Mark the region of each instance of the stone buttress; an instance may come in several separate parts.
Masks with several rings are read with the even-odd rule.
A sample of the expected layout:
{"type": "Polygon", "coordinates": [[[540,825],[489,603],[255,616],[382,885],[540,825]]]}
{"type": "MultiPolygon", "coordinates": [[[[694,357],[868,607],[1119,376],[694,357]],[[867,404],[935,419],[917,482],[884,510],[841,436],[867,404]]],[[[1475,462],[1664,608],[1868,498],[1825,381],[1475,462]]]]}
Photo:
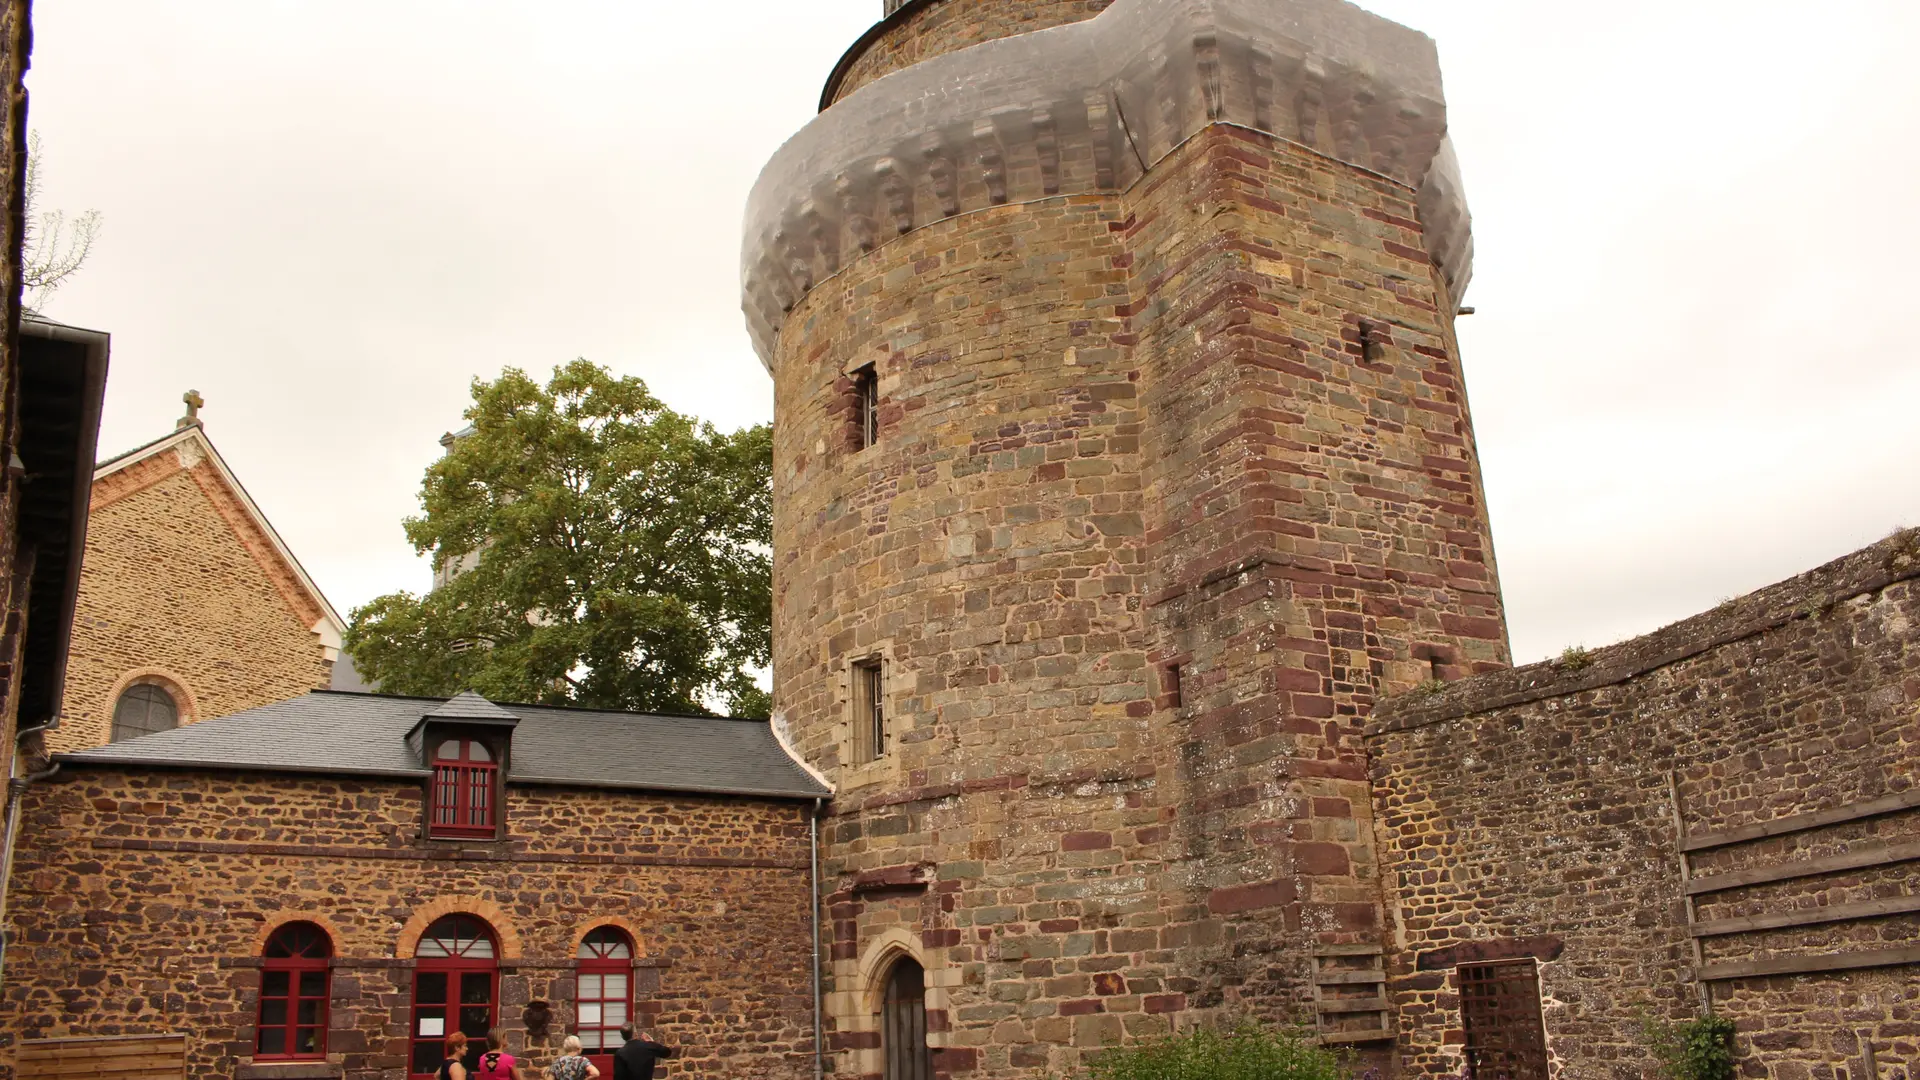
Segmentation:
{"type": "Polygon", "coordinates": [[[1226,1012],[1299,1020],[1383,1063],[1397,1023],[1362,977],[1386,942],[1361,726],[1381,695],[1508,664],[1504,619],[1452,320],[1472,254],[1431,41],[1336,0],[913,0],[896,6],[835,71],[826,109],[767,165],[749,207],[742,279],[749,327],[775,378],[775,714],[798,748],[838,789],[823,827],[830,1070],[842,1078],[882,1074],[882,985],[899,957],[923,965],[935,1072],[1040,1077],[1096,1048],[1226,1012]],[[887,727],[885,752],[873,756],[858,736],[863,673],[878,666],[887,727]],[[871,446],[859,415],[869,379],[879,415],[871,446]]]}

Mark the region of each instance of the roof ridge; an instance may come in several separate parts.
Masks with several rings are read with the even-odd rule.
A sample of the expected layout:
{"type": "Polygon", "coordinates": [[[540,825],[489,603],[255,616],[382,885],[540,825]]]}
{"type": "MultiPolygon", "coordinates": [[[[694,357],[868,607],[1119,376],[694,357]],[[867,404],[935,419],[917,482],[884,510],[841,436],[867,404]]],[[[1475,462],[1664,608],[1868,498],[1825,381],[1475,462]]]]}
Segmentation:
{"type": "MultiPolygon", "coordinates": [[[[756,724],[771,724],[770,718],[741,717],[717,714],[703,714],[668,712],[649,712],[607,707],[564,705],[506,701],[484,698],[490,703],[505,709],[526,709],[672,719],[715,720],[756,724]]],[[[308,693],[372,698],[429,702],[444,702],[450,699],[443,696],[400,694],[330,688],[316,688],[308,693]]]]}

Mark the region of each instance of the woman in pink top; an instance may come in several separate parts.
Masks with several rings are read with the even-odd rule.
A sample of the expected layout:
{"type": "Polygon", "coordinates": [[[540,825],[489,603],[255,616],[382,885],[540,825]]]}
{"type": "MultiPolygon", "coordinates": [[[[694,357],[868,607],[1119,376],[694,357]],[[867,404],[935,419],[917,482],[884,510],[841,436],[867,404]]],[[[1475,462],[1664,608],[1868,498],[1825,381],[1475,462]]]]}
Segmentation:
{"type": "Polygon", "coordinates": [[[525,1074],[512,1054],[504,1052],[504,1041],[499,1029],[492,1029],[487,1034],[487,1051],[480,1055],[476,1068],[472,1074],[474,1080],[526,1080],[525,1074]]]}

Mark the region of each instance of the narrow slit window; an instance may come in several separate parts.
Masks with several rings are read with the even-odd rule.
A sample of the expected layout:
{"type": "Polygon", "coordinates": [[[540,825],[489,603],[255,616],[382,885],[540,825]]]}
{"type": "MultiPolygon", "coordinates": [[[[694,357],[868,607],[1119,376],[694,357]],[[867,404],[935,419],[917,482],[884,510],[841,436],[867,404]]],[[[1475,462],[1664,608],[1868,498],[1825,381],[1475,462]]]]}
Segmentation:
{"type": "Polygon", "coordinates": [[[873,366],[868,366],[853,373],[856,403],[857,447],[863,449],[877,444],[879,436],[879,401],[877,375],[873,366]]]}
{"type": "Polygon", "coordinates": [[[1176,709],[1183,707],[1182,686],[1182,665],[1176,663],[1164,666],[1161,671],[1161,694],[1165,708],[1176,709]]]}
{"type": "Polygon", "coordinates": [[[854,735],[856,763],[867,763],[883,757],[888,751],[882,668],[878,658],[855,663],[851,671],[854,735]]]}

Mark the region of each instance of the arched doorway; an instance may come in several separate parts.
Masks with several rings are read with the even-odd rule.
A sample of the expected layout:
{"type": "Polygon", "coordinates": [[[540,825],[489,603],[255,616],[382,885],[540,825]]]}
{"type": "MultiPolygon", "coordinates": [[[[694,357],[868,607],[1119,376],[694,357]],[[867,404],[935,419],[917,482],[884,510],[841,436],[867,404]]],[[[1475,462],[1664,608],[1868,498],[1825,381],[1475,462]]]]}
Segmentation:
{"type": "Polygon", "coordinates": [[[902,956],[891,966],[886,979],[881,1016],[882,1046],[884,1057],[884,1080],[933,1080],[931,1055],[927,1040],[927,1018],[924,968],[912,958],[902,956]]]}
{"type": "Polygon", "coordinates": [[[442,916],[427,928],[416,947],[410,1034],[410,1076],[431,1078],[443,1060],[444,1038],[456,1029],[467,1034],[471,1040],[466,1064],[471,1071],[486,1046],[486,1033],[496,1024],[498,996],[497,947],[493,929],[475,916],[459,914],[442,916]]]}

